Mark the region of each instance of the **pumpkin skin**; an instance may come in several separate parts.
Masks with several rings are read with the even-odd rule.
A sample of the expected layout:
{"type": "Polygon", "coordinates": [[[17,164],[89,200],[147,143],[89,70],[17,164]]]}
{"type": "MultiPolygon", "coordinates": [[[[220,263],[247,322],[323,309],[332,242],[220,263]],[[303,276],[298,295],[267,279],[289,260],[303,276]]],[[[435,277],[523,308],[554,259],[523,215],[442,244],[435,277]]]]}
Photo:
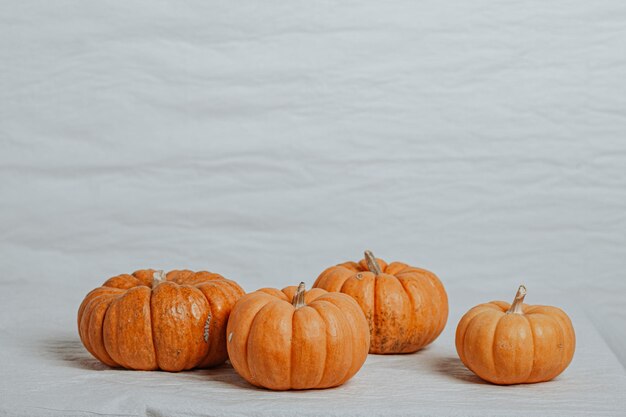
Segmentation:
{"type": "Polygon", "coordinates": [[[337,293],[328,293],[320,288],[305,292],[303,282],[299,287],[291,286],[281,290],[265,288],[243,296],[234,306],[227,326],[229,359],[231,363],[240,376],[253,385],[274,390],[305,389],[320,389],[341,385],[351,378],[362,366],[367,356],[369,345],[369,336],[367,323],[358,305],[348,296],[337,293]]]}
{"type": "Polygon", "coordinates": [[[521,286],[512,305],[502,301],[494,301],[476,306],[467,312],[459,322],[456,332],[456,348],[461,361],[473,372],[481,378],[492,383],[502,385],[543,382],[553,379],[566,369],[573,357],[575,346],[575,334],[571,321],[565,312],[558,308],[550,306],[522,304],[527,290],[521,286]]]}
{"type": "Polygon", "coordinates": [[[412,353],[419,350],[434,341],[444,329],[448,315],[448,300],[444,286],[435,274],[424,269],[413,267],[401,262],[387,263],[381,259],[376,259],[370,251],[365,251],[365,258],[357,263],[347,262],[329,268],[322,272],[313,287],[322,288],[328,291],[345,293],[357,301],[368,321],[371,339],[370,353],[383,354],[412,353]]]}
{"type": "Polygon", "coordinates": [[[199,367],[210,367],[223,363],[227,359],[226,340],[226,323],[233,305],[244,292],[238,284],[217,274],[204,271],[174,270],[165,275],[162,271],[148,269],[111,277],[100,287],[93,290],[85,297],[78,311],[78,330],[83,345],[96,358],[109,366],[140,370],[161,370],[174,372],[199,367]]]}

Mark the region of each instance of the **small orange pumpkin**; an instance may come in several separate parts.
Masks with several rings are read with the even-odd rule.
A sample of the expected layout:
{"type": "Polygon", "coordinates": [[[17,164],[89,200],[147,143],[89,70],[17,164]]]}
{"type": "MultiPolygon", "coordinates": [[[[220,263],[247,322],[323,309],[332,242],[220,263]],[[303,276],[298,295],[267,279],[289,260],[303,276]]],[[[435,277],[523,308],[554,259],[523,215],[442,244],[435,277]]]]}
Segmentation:
{"type": "Polygon", "coordinates": [[[226,340],[226,323],[233,305],[244,292],[238,284],[217,274],[204,271],[175,270],[165,274],[161,271],[146,269],[113,277],[87,295],[78,310],[78,327],[81,340],[88,351],[95,357],[109,366],[140,370],[153,370],[178,371],[199,367],[209,367],[223,363],[227,359],[226,340]]]}
{"type": "Polygon", "coordinates": [[[337,293],[328,293],[320,288],[305,292],[304,283],[297,286],[287,287],[281,290],[265,288],[243,296],[234,306],[227,326],[229,359],[236,371],[251,384],[275,390],[328,388],[343,384],[361,368],[367,356],[369,345],[369,335],[366,321],[358,305],[348,296],[337,293]]]}
{"type": "Polygon", "coordinates": [[[558,307],[522,304],[527,291],[524,286],[520,286],[512,304],[501,301],[494,301],[476,306],[467,312],[459,322],[456,332],[456,348],[461,361],[473,372],[484,380],[500,385],[541,382],[551,380],[564,371],[572,360],[575,348],[575,334],[569,316],[558,307]]]}
{"type": "Polygon", "coordinates": [[[448,299],[443,285],[436,275],[431,272],[399,262],[387,263],[380,259],[376,259],[370,251],[365,251],[365,258],[358,263],[348,262],[331,267],[322,272],[314,284],[315,287],[347,294],[356,300],[367,318],[371,337],[370,353],[381,354],[408,353],[417,351],[435,340],[445,327],[448,314],[448,299]]]}

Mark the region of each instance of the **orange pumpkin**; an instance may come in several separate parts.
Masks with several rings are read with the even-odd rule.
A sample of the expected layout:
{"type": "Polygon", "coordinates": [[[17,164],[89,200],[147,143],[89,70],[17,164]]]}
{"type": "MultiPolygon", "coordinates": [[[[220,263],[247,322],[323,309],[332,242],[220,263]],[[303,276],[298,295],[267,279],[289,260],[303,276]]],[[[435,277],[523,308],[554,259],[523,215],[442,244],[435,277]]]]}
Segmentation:
{"type": "Polygon", "coordinates": [[[251,384],[275,390],[326,388],[341,385],[351,378],[362,366],[367,356],[369,345],[369,337],[367,323],[357,304],[348,296],[315,288],[305,293],[304,282],[298,287],[292,286],[281,290],[265,288],[243,296],[234,306],[227,326],[229,359],[236,371],[251,384]]]}
{"type": "Polygon", "coordinates": [[[417,351],[435,340],[445,327],[448,314],[448,303],[446,291],[437,276],[431,272],[399,262],[387,263],[380,259],[376,259],[370,251],[365,251],[365,258],[358,263],[348,262],[331,267],[322,272],[313,286],[330,291],[346,293],[356,300],[367,318],[371,337],[370,353],[383,354],[408,353],[417,351]]]}
{"type": "Polygon", "coordinates": [[[456,333],[456,348],[461,361],[473,372],[481,378],[492,383],[505,385],[510,384],[533,383],[551,380],[564,371],[572,360],[575,348],[575,334],[569,316],[558,307],[522,304],[527,291],[524,286],[520,286],[512,305],[502,301],[495,301],[477,306],[468,311],[459,322],[456,333]]]}
{"type": "Polygon", "coordinates": [[[244,292],[238,284],[217,274],[203,271],[176,270],[168,273],[149,269],[113,277],[87,295],[78,310],[78,327],[81,340],[88,351],[99,360],[109,366],[140,370],[153,370],[178,371],[199,367],[209,367],[223,363],[227,358],[225,329],[228,317],[235,302],[244,292]]]}

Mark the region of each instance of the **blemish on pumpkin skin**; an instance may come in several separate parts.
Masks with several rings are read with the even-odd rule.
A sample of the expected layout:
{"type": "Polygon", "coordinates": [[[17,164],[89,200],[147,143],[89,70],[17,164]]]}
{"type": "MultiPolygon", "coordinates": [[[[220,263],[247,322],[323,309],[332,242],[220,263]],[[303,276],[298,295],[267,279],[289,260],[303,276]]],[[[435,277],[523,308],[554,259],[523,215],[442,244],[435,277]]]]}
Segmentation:
{"type": "Polygon", "coordinates": [[[199,304],[193,303],[190,310],[191,311],[191,315],[195,318],[199,318],[201,315],[201,311],[198,305],[199,304]]]}
{"type": "Polygon", "coordinates": [[[228,342],[230,343],[232,341],[233,333],[234,332],[231,332],[228,337],[228,342]]]}
{"type": "Polygon", "coordinates": [[[212,316],[209,314],[205,323],[203,336],[204,338],[204,342],[208,344],[210,324],[212,316]]]}

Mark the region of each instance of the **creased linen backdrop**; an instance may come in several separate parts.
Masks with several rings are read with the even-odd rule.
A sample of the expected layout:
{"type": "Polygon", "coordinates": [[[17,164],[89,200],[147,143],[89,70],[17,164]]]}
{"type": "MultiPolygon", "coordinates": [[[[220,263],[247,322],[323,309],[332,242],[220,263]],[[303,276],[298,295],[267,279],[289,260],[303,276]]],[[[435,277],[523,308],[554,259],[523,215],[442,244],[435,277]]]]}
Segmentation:
{"type": "Polygon", "coordinates": [[[0,5],[0,415],[292,415],[294,404],[305,404],[299,415],[442,415],[618,415],[624,408],[626,349],[626,276],[626,4],[617,0],[501,3],[485,1],[308,2],[126,1],[8,1],[0,5]],[[74,316],[84,294],[112,275],[145,267],[207,269],[238,281],[246,290],[313,281],[326,266],[360,258],[366,248],[384,259],[403,261],[435,271],[449,290],[451,309],[447,330],[431,347],[415,355],[389,357],[371,356],[352,382],[336,390],[279,394],[250,389],[230,367],[172,375],[112,371],[92,359],[79,343],[74,316]],[[553,383],[504,389],[482,384],[457,361],[453,345],[454,329],[461,315],[474,304],[495,299],[511,300],[520,282],[528,287],[527,302],[559,305],[571,314],[578,336],[578,349],[571,367],[553,383]]]}

